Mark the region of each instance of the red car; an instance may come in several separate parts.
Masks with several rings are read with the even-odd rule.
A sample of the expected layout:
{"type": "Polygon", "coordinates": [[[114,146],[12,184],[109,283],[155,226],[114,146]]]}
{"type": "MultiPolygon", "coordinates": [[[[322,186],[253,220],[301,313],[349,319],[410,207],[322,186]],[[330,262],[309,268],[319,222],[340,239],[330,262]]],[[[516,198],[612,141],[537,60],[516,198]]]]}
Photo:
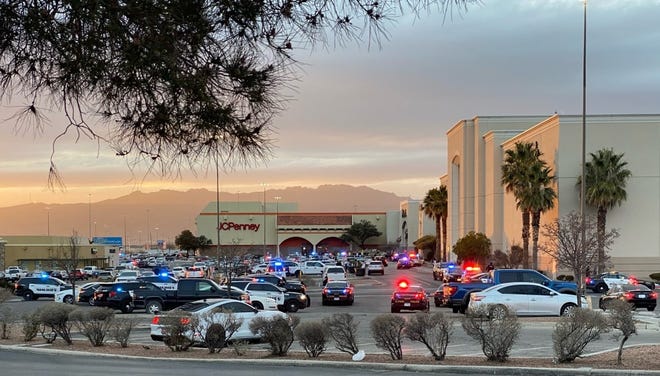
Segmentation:
{"type": "Polygon", "coordinates": [[[69,275],[69,280],[86,280],[88,277],[82,270],[78,269],[75,270],[70,272],[69,275]]]}

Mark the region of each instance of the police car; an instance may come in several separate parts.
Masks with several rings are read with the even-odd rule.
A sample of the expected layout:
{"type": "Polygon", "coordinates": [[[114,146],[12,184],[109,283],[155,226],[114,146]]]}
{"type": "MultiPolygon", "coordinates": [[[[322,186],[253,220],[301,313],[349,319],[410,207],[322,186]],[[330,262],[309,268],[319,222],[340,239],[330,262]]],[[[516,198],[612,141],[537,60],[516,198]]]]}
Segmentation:
{"type": "Polygon", "coordinates": [[[137,281],[143,281],[150,282],[156,285],[162,289],[168,291],[176,291],[178,288],[178,280],[167,273],[162,273],[158,275],[143,277],[139,277],[137,281]]]}
{"type": "Polygon", "coordinates": [[[39,275],[41,276],[29,277],[25,277],[18,280],[15,284],[15,295],[21,296],[26,300],[36,300],[42,297],[49,297],[53,298],[56,293],[68,289],[72,289],[72,286],[57,278],[46,275],[39,275]]]}

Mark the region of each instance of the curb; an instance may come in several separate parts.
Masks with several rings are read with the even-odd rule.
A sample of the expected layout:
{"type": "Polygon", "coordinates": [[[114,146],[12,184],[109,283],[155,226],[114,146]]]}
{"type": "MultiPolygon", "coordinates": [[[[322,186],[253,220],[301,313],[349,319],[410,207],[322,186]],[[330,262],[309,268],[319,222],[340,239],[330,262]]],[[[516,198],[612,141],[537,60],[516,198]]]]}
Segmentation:
{"type": "Polygon", "coordinates": [[[375,363],[369,362],[364,363],[340,361],[296,360],[282,359],[208,359],[149,357],[115,354],[93,353],[55,349],[37,348],[12,345],[0,345],[0,350],[8,350],[49,354],[66,354],[91,357],[105,357],[123,359],[161,360],[162,361],[173,360],[185,362],[209,362],[222,363],[271,365],[276,366],[309,367],[324,366],[346,369],[369,369],[389,371],[402,371],[432,373],[440,372],[444,373],[448,372],[459,375],[487,374],[492,375],[551,376],[555,375],[560,376],[569,375],[608,376],[660,375],[660,371],[620,369],[572,368],[545,368],[497,366],[491,367],[483,366],[429,365],[407,364],[375,363]]]}

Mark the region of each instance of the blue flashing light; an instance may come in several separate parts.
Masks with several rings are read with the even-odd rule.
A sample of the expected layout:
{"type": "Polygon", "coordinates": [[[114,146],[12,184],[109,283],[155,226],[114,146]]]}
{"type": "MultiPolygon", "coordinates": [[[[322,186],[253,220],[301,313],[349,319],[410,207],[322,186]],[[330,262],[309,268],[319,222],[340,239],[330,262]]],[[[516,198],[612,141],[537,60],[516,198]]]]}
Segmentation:
{"type": "Polygon", "coordinates": [[[42,279],[48,278],[50,276],[46,273],[41,273],[40,276],[42,279]]]}
{"type": "Polygon", "coordinates": [[[447,267],[447,268],[452,269],[456,267],[454,264],[449,264],[447,267]]]}
{"type": "Polygon", "coordinates": [[[276,261],[275,266],[282,266],[282,263],[281,262],[277,262],[276,261]]]}
{"type": "Polygon", "coordinates": [[[168,275],[168,273],[164,272],[159,275],[162,277],[167,277],[168,275]]]}
{"type": "Polygon", "coordinates": [[[348,290],[347,289],[343,289],[342,293],[345,294],[347,294],[348,290]]]}
{"type": "Polygon", "coordinates": [[[117,292],[122,292],[123,290],[123,288],[122,287],[118,287],[117,290],[117,292]]]}

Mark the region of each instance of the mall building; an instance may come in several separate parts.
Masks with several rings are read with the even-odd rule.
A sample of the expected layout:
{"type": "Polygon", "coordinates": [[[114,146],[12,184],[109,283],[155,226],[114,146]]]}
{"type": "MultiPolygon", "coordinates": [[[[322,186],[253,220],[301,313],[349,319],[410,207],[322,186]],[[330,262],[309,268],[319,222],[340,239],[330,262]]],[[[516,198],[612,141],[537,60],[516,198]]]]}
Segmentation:
{"type": "Polygon", "coordinates": [[[240,254],[248,253],[256,255],[279,255],[283,257],[290,255],[304,255],[358,251],[355,247],[342,240],[340,236],[354,224],[366,220],[374,225],[382,235],[368,239],[365,248],[386,251],[413,248],[412,242],[422,236],[435,231],[433,221],[424,217],[419,208],[420,201],[415,200],[401,201],[400,210],[369,212],[299,212],[297,203],[291,202],[247,202],[209,202],[196,219],[197,234],[212,240],[212,244],[220,244],[221,252],[240,254]]]}
{"type": "MultiPolygon", "coordinates": [[[[579,211],[579,189],[576,184],[582,165],[582,116],[555,115],[549,116],[479,116],[457,122],[447,133],[447,173],[440,177],[440,183],[447,186],[449,195],[448,242],[450,246],[470,231],[482,232],[492,240],[492,250],[509,250],[512,245],[521,245],[522,220],[512,193],[506,193],[501,183],[501,168],[506,150],[512,149],[517,142],[536,142],[555,178],[553,184],[557,197],[554,208],[542,215],[541,225],[550,223],[572,211],[579,211]]],[[[590,154],[604,148],[612,148],[616,154],[624,154],[623,158],[632,174],[626,184],[627,200],[607,212],[607,229],[616,228],[620,234],[609,252],[613,269],[645,278],[651,273],[660,271],[660,115],[587,115],[586,120],[586,162],[591,160],[590,154]]],[[[541,269],[553,273],[557,271],[551,259],[540,252],[539,265],[541,269]]],[[[595,209],[587,206],[587,214],[596,216],[595,209]]],[[[542,233],[538,244],[545,242],[542,233]]]]}

